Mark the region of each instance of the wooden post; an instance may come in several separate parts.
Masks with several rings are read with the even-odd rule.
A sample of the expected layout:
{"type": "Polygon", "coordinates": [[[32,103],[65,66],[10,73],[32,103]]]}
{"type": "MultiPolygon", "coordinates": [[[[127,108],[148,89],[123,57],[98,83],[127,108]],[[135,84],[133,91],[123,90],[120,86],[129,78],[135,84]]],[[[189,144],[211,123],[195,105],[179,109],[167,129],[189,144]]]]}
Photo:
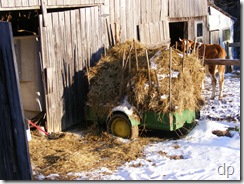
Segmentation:
{"type": "Polygon", "coordinates": [[[160,88],[158,78],[156,68],[154,71],[157,85],[157,88],[159,96],[161,96],[160,88]]]}
{"type": "Polygon", "coordinates": [[[182,72],[184,72],[184,66],[185,54],[183,52],[182,65],[182,72]]]}
{"type": "Polygon", "coordinates": [[[124,69],[125,63],[125,50],[124,48],[123,53],[122,65],[122,69],[124,69]]]}
{"type": "Polygon", "coordinates": [[[172,85],[171,87],[172,80],[172,76],[171,72],[172,68],[172,47],[170,47],[169,52],[170,52],[169,63],[169,106],[170,110],[168,111],[171,111],[172,107],[171,108],[172,103],[171,105],[172,101],[171,103],[172,94],[171,89],[172,91],[172,85]]]}
{"type": "Polygon", "coordinates": [[[108,55],[107,54],[107,50],[105,44],[103,44],[104,52],[104,56],[108,55]]]}
{"type": "Polygon", "coordinates": [[[132,45],[129,53],[129,74],[131,71],[131,51],[133,46],[132,45]]]}
{"type": "Polygon", "coordinates": [[[107,31],[108,38],[109,44],[110,49],[112,46],[112,41],[110,29],[108,21],[108,18],[105,19],[107,31]]]}
{"type": "Polygon", "coordinates": [[[115,27],[115,45],[119,44],[120,42],[120,25],[118,23],[114,23],[115,27]]]}
{"type": "Polygon", "coordinates": [[[123,100],[124,92],[124,75],[126,67],[125,64],[125,48],[123,52],[122,67],[122,73],[120,86],[119,93],[119,100],[123,100]]]}
{"type": "MultiPolygon", "coordinates": [[[[183,47],[183,57],[184,57],[186,49],[185,44],[183,47]]],[[[183,44],[184,44],[184,43],[183,42],[183,44]]]]}
{"type": "Polygon", "coordinates": [[[187,39],[186,44],[186,55],[188,58],[189,46],[188,45],[189,41],[187,39]]]}
{"type": "Polygon", "coordinates": [[[128,55],[126,60],[125,67],[126,69],[127,65],[127,64],[129,60],[132,48],[133,48],[132,43],[130,46],[128,55]]]}
{"type": "Polygon", "coordinates": [[[87,76],[88,84],[88,88],[90,88],[90,82],[89,71],[88,62],[89,61],[85,60],[85,64],[87,76]]]}
{"type": "MultiPolygon", "coordinates": [[[[225,45],[226,48],[225,48],[227,56],[226,55],[226,59],[230,59],[229,50],[230,45],[228,41],[225,45]]],[[[226,67],[226,71],[227,73],[231,73],[233,70],[233,66],[231,65],[227,65],[226,67]]]]}
{"type": "Polygon", "coordinates": [[[229,52],[229,42],[227,42],[226,45],[226,55],[227,53],[226,59],[230,59],[229,52]]]}
{"type": "Polygon", "coordinates": [[[129,52],[126,60],[124,63],[125,55],[125,49],[123,54],[122,69],[122,74],[120,86],[119,95],[119,99],[122,101],[124,97],[125,79],[124,81],[124,79],[125,71],[127,67],[128,62],[131,52],[132,48],[132,44],[129,49],[129,52]]]}
{"type": "Polygon", "coordinates": [[[151,80],[150,71],[150,67],[149,62],[148,53],[147,48],[145,52],[146,52],[146,59],[147,63],[148,75],[149,83],[149,87],[150,89],[152,85],[151,80]]]}
{"type": "Polygon", "coordinates": [[[202,65],[204,65],[205,56],[206,46],[204,43],[203,47],[204,45],[204,49],[202,61],[202,65]]]}
{"type": "MultiPolygon", "coordinates": [[[[184,45],[183,49],[183,53],[182,64],[182,73],[184,69],[184,67],[185,53],[186,49],[185,45],[184,45]]],[[[186,43],[182,43],[184,44],[185,44],[186,43]]],[[[172,49],[172,48],[171,47],[171,49],[172,49]]]]}
{"type": "Polygon", "coordinates": [[[136,65],[136,71],[140,70],[139,69],[138,58],[137,52],[136,43],[134,39],[133,38],[134,48],[135,53],[136,65]]]}
{"type": "Polygon", "coordinates": [[[196,46],[196,36],[194,39],[194,43],[193,54],[195,54],[196,46]]]}

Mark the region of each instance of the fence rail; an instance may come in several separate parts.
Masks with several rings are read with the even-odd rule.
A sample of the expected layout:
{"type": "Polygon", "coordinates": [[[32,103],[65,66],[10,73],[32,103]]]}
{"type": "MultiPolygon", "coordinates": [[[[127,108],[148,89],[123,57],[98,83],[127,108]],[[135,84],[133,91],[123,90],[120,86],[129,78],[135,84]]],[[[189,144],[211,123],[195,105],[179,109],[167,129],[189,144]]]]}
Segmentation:
{"type": "Polygon", "coordinates": [[[240,59],[205,59],[204,62],[204,64],[209,65],[231,65],[240,66],[241,62],[240,63],[240,59]]]}

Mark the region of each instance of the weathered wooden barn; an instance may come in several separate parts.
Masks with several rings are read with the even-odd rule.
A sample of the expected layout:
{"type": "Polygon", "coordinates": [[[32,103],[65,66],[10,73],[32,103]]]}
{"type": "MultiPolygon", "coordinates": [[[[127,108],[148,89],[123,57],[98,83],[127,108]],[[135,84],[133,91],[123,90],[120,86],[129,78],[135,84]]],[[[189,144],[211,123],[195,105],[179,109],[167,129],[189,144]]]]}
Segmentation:
{"type": "Polygon", "coordinates": [[[136,39],[151,47],[163,45],[173,45],[181,37],[192,39],[196,37],[198,41],[209,42],[208,21],[208,0],[71,0],[1,0],[0,5],[0,12],[1,20],[6,21],[11,21],[15,40],[15,49],[17,57],[22,99],[25,115],[29,119],[42,111],[46,111],[47,129],[48,132],[57,132],[78,124],[82,125],[85,121],[84,110],[87,89],[87,82],[85,72],[97,62],[105,50],[116,44],[131,39],[136,39]]]}

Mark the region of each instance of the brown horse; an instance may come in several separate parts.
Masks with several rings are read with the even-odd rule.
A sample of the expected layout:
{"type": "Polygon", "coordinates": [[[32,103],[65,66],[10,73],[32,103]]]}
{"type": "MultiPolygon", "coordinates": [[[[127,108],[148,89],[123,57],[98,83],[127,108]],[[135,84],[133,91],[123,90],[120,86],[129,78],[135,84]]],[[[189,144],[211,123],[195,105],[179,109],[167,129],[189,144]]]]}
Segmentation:
{"type": "MultiPolygon", "coordinates": [[[[225,65],[216,65],[212,64],[210,65],[206,65],[205,67],[205,71],[206,75],[210,76],[211,79],[212,89],[211,99],[214,99],[216,90],[216,82],[217,84],[216,75],[218,72],[219,76],[219,98],[220,100],[223,96],[224,79],[225,69],[225,65]]],[[[226,53],[224,48],[223,48],[218,44],[207,44],[197,43],[195,44],[198,52],[198,57],[202,60],[204,55],[204,59],[225,59],[227,54],[226,53]]],[[[184,39],[180,39],[180,40],[182,44],[182,49],[183,51],[186,50],[186,47],[190,48],[190,50],[192,50],[194,46],[194,41],[184,39]]]]}

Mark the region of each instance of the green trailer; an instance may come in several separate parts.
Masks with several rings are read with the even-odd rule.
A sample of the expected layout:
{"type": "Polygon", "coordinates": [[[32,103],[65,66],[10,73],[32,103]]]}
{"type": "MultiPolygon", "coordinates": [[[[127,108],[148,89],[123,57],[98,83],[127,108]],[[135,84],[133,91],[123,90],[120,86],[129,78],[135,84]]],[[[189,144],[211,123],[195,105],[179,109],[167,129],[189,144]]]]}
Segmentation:
{"type": "Polygon", "coordinates": [[[96,66],[92,67],[88,73],[90,83],[87,101],[89,105],[86,109],[86,119],[97,122],[99,126],[106,124],[108,133],[125,138],[134,138],[138,136],[140,128],[144,129],[173,131],[180,132],[185,127],[189,127],[194,124],[199,115],[200,105],[205,103],[202,98],[201,83],[205,76],[204,69],[200,60],[194,55],[191,57],[182,57],[182,53],[175,49],[163,47],[153,48],[148,48],[134,41],[127,41],[127,42],[116,45],[107,52],[106,56],[102,57],[96,66]]]}
{"type": "MultiPolygon", "coordinates": [[[[119,137],[131,139],[138,137],[140,128],[145,128],[149,130],[159,130],[174,131],[179,129],[185,126],[191,127],[200,116],[199,111],[189,110],[185,110],[181,112],[176,112],[168,113],[164,114],[151,111],[146,112],[141,114],[133,107],[130,108],[124,105],[120,105],[112,109],[112,111],[101,121],[106,123],[108,133],[119,137]]],[[[97,121],[97,117],[94,111],[91,106],[86,106],[86,120],[91,121],[97,121]]]]}

